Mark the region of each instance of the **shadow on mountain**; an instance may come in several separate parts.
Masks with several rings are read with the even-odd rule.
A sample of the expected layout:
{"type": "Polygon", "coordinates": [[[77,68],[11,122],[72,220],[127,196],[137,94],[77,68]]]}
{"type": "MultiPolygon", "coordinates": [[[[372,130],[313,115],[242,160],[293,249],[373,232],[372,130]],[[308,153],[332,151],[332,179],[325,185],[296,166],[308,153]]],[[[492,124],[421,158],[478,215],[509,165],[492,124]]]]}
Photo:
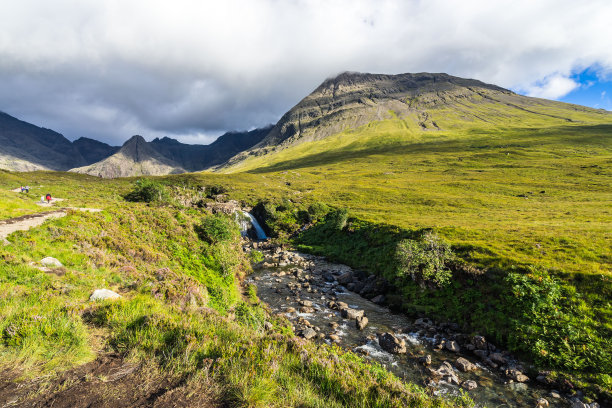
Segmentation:
{"type": "Polygon", "coordinates": [[[488,131],[476,130],[469,132],[473,135],[483,134],[483,140],[478,140],[470,137],[465,140],[458,139],[448,140],[444,139],[434,140],[430,139],[422,142],[399,141],[371,146],[366,144],[360,145],[357,136],[354,144],[335,150],[330,150],[280,162],[248,171],[255,174],[266,173],[329,165],[344,161],[355,160],[377,155],[385,156],[414,155],[425,153],[456,153],[483,152],[488,150],[511,149],[536,149],[549,144],[573,146],[583,148],[588,145],[603,145],[612,143],[612,124],[608,125],[564,126],[543,129],[525,128],[514,128],[502,130],[492,130],[488,131]],[[500,132],[504,133],[509,136],[502,139],[490,139],[491,134],[500,132]]]}

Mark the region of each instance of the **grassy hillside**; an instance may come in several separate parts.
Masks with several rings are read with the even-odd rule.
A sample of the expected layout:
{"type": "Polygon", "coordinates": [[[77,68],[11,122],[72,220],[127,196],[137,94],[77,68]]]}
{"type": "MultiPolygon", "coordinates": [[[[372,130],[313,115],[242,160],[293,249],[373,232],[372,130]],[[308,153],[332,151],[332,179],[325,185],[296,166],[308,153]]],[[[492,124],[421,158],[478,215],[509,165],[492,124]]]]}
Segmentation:
{"type": "Polygon", "coordinates": [[[315,142],[306,143],[280,151],[276,154],[249,159],[234,170],[247,171],[265,178],[266,182],[287,183],[289,197],[313,201],[321,201],[350,209],[352,213],[366,220],[384,222],[403,227],[434,227],[453,244],[473,246],[472,259],[483,265],[533,264],[569,272],[610,274],[612,265],[610,246],[612,215],[609,205],[612,198],[612,124],[559,126],[543,128],[472,129],[450,132],[414,132],[406,129],[404,120],[396,118],[372,124],[315,142]]]}
{"type": "Polygon", "coordinates": [[[96,213],[70,211],[66,217],[49,221],[40,227],[10,235],[11,245],[0,248],[0,376],[4,389],[13,380],[27,381],[9,397],[25,405],[66,392],[68,383],[81,388],[87,383],[100,384],[79,394],[79,401],[118,406],[150,389],[149,403],[166,393],[175,403],[188,401],[185,406],[310,406],[314,407],[369,406],[447,406],[464,403],[433,398],[416,386],[406,385],[385,371],[335,347],[319,346],[294,338],[286,320],[268,314],[253,295],[243,298],[238,283],[250,267],[240,248],[237,229],[231,220],[178,204],[173,198],[176,191],[167,193],[168,200],[160,204],[127,203],[120,195],[134,188],[129,181],[105,181],[75,174],[37,173],[0,177],[2,187],[24,179],[35,180],[58,196],[65,196],[67,205],[94,205],[104,211],[96,213]],[[103,366],[107,355],[120,360],[122,365],[102,376],[78,376],[78,367],[103,366]],[[108,288],[121,294],[121,300],[91,302],[88,297],[97,288],[108,288]],[[45,271],[38,269],[40,259],[47,256],[57,257],[65,266],[45,271]],[[137,386],[123,382],[138,374],[137,386]],[[271,322],[273,329],[264,330],[264,322],[271,322]],[[123,383],[131,392],[120,391],[123,383]]]}

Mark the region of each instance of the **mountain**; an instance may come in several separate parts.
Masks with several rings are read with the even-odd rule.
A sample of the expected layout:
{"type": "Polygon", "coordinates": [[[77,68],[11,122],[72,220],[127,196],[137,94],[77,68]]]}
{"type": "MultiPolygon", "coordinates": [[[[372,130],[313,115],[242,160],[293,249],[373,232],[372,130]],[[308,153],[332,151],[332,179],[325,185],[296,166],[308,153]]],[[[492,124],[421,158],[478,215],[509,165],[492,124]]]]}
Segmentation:
{"type": "Polygon", "coordinates": [[[158,138],[149,143],[140,137],[131,139],[124,145],[120,154],[120,148],[90,138],[82,137],[72,142],[57,132],[36,126],[0,112],[0,169],[19,171],[49,170],[64,171],[72,169],[79,172],[108,177],[135,176],[145,174],[165,174],[189,171],[198,171],[221,164],[233,156],[256,145],[269,133],[271,126],[244,132],[228,132],[209,145],[196,145],[184,144],[168,137],[158,138]]]}
{"type": "Polygon", "coordinates": [[[245,132],[228,132],[221,136],[215,141],[209,145],[194,145],[184,144],[167,137],[161,139],[157,138],[150,143],[154,149],[166,157],[180,164],[184,168],[189,171],[199,171],[223,163],[236,154],[252,147],[261,141],[269,132],[272,126],[266,127],[245,132]]]}
{"type": "Polygon", "coordinates": [[[549,126],[555,124],[568,124],[610,117],[609,112],[559,102],[519,95],[509,90],[473,79],[465,79],[442,73],[426,73],[389,75],[347,72],[328,79],[281,117],[279,121],[261,141],[251,149],[232,158],[228,164],[233,167],[250,157],[265,155],[304,143],[324,139],[332,135],[373,123],[397,118],[403,121],[406,131],[414,133],[446,131],[469,128],[489,128],[493,126],[549,126]]]}
{"type": "Polygon", "coordinates": [[[52,170],[67,170],[73,167],[88,165],[97,161],[104,155],[115,153],[119,149],[91,139],[82,138],[72,143],[62,135],[50,129],[42,128],[20,120],[0,111],[0,168],[15,171],[52,170]]]}
{"type": "Polygon", "coordinates": [[[81,137],[73,142],[73,144],[81,154],[87,164],[93,164],[110,156],[119,151],[120,147],[116,146],[111,146],[105,143],[89,138],[81,137]]]}
{"type": "Polygon", "coordinates": [[[153,148],[142,136],[137,135],[127,140],[118,152],[98,162],[91,165],[72,169],[70,171],[89,174],[105,178],[125,177],[147,175],[162,175],[183,173],[187,171],[177,163],[164,156],[153,148]]]}
{"type": "Polygon", "coordinates": [[[223,135],[210,145],[196,145],[184,144],[176,140],[167,137],[157,138],[150,142],[146,142],[141,136],[135,136],[128,140],[118,152],[111,156],[91,165],[70,170],[72,171],[108,178],[148,175],[160,175],[199,171],[223,163],[236,154],[257,144],[268,133],[271,127],[245,132],[230,132],[223,135]]]}

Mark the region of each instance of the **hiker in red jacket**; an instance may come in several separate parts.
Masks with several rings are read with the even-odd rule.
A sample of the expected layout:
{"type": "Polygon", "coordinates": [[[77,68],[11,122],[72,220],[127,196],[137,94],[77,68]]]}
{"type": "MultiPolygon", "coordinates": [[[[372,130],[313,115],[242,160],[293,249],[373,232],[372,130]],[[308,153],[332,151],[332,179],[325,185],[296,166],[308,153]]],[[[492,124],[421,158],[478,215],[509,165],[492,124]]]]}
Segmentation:
{"type": "Polygon", "coordinates": [[[51,194],[49,193],[47,193],[45,198],[48,204],[50,204],[50,202],[52,198],[51,199],[51,194]]]}

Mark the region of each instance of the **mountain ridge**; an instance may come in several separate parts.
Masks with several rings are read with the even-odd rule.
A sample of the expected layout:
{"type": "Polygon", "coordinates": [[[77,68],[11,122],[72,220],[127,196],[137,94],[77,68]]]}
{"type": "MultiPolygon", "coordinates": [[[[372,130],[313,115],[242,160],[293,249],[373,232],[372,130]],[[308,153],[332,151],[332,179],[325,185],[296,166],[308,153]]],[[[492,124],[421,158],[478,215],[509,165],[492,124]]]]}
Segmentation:
{"type": "Polygon", "coordinates": [[[394,75],[345,72],[332,78],[328,78],[286,113],[281,118],[262,141],[249,150],[239,153],[217,169],[232,168],[242,171],[241,163],[260,156],[265,157],[296,145],[321,140],[333,135],[373,123],[398,118],[402,120],[407,131],[412,133],[449,131],[471,127],[489,128],[493,127],[520,126],[527,122],[536,127],[584,121],[600,120],[603,114],[612,119],[609,112],[561,102],[523,96],[501,87],[473,79],[466,79],[442,73],[412,73],[394,75]]]}

